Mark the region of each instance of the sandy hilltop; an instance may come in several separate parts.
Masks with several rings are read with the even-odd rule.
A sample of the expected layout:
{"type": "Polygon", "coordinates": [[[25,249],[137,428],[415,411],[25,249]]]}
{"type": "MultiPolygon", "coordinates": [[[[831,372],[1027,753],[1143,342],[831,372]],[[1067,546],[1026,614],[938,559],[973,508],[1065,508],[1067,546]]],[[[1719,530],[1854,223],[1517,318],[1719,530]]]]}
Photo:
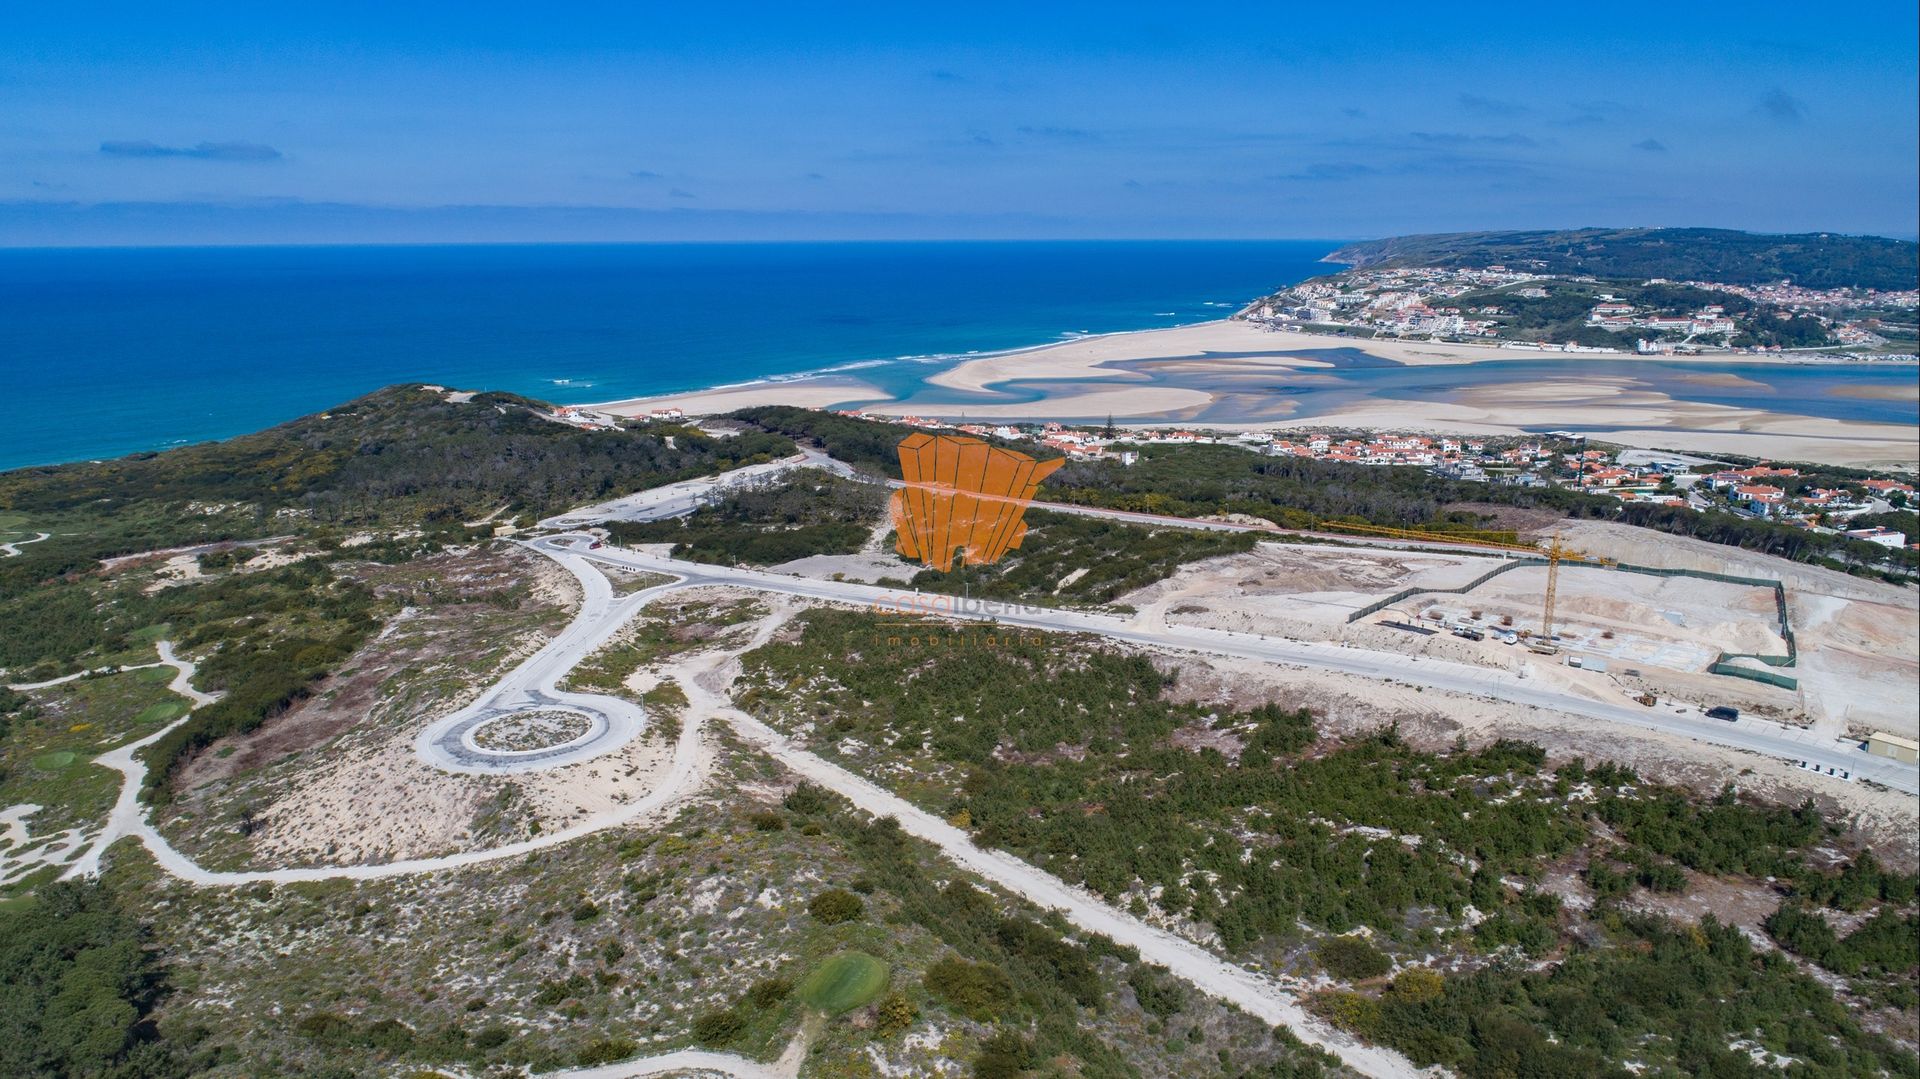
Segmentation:
{"type": "MultiPolygon", "coordinates": [[[[1134,424],[1194,425],[1218,429],[1340,427],[1501,435],[1561,427],[1593,429],[1619,444],[1910,469],[1920,467],[1920,432],[1908,425],[1840,420],[1776,410],[1677,399],[1650,383],[1618,375],[1618,362],[1639,359],[1471,344],[1352,339],[1266,329],[1240,321],[1218,321],[1168,329],[1112,334],[970,359],[930,375],[909,396],[896,396],[852,373],[829,374],[608,403],[605,410],[633,416],[671,405],[698,416],[765,404],[859,408],[882,415],[966,416],[977,419],[1088,421],[1111,417],[1134,424]],[[1472,380],[1432,394],[1390,396],[1369,392],[1365,381],[1331,385],[1328,373],[1340,368],[1383,366],[1410,368],[1481,363],[1497,360],[1548,361],[1564,367],[1564,376],[1515,382],[1472,380]],[[1597,360],[1611,361],[1609,375],[1581,369],[1597,360]],[[1302,390],[1332,390],[1303,404],[1302,390]]],[[[1703,387],[1733,387],[1752,381],[1711,367],[1730,357],[1648,358],[1702,365],[1700,375],[1665,376],[1703,387]]],[[[1840,396],[1920,398],[1915,382],[1902,387],[1870,386],[1840,396]]],[[[1792,364],[1806,361],[1741,356],[1741,364],[1792,364]]]]}

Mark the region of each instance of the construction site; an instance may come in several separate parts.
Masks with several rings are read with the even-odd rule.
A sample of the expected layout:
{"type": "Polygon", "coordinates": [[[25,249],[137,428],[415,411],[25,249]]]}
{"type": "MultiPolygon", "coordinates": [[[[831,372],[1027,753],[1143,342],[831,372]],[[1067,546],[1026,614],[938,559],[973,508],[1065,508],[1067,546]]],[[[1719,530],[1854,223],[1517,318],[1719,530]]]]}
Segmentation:
{"type": "Polygon", "coordinates": [[[1907,692],[1916,680],[1916,631],[1909,592],[1891,586],[1744,551],[1608,524],[1570,521],[1562,531],[1529,536],[1414,533],[1355,528],[1355,534],[1406,542],[1406,548],[1263,543],[1248,553],[1186,566],[1172,577],[1121,599],[1145,620],[1324,640],[1538,674],[1600,696],[1727,721],[1745,713],[1807,729],[1809,737],[1866,739],[1877,730],[1912,739],[1917,721],[1907,692]]]}

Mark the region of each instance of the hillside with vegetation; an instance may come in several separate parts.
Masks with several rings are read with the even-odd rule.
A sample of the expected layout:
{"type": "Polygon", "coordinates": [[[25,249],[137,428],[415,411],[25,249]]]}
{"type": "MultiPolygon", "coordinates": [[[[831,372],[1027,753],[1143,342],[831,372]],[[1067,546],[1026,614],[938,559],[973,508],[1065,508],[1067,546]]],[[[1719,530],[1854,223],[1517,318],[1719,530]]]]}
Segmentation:
{"type": "MultiPolygon", "coordinates": [[[[364,643],[396,605],[378,600],[367,581],[374,567],[402,563],[490,536],[495,522],[537,517],[572,505],[788,455],[794,446],[783,436],[757,431],[721,439],[681,425],[591,431],[548,419],[549,405],[508,394],[453,395],[433,387],[393,386],[315,415],[234,439],[118,459],[0,472],[0,512],[50,537],[0,561],[0,668],[11,681],[37,680],[113,664],[150,661],[156,638],[211,655],[201,666],[201,685],[223,695],[151,749],[148,797],[164,801],[176,770],[217,738],[250,731],[297,705],[364,643]],[[188,562],[178,580],[120,571],[112,557],[179,550],[188,562]]],[[[26,704],[0,700],[0,737],[26,704]]],[[[0,791],[18,749],[0,740],[0,791]]],[[[127,564],[152,566],[156,558],[131,558],[127,564]]]]}
{"type": "Polygon", "coordinates": [[[1772,805],[1727,789],[1710,798],[1655,784],[1619,765],[1549,759],[1538,745],[1506,740],[1437,752],[1409,745],[1393,727],[1337,741],[1311,712],[1281,698],[1232,709],[1183,698],[1180,668],[1082,639],[1028,632],[989,649],[882,647],[889,631],[870,613],[812,610],[799,620],[802,632],[748,654],[741,707],[970,831],[980,845],[1007,850],[1142,916],[1164,920],[1256,969],[1327,978],[1312,1005],[1338,1026],[1464,1077],[1755,1074],[1768,1053],[1797,1061],[1789,1075],[1911,1075],[1915,1056],[1882,1030],[1912,1008],[1920,944],[1913,875],[1887,872],[1812,804],[1772,805]],[[1711,914],[1684,920],[1663,915],[1680,897],[1705,895],[1779,907],[1763,928],[1780,950],[1711,914]]]}
{"type": "MultiPolygon", "coordinates": [[[[1920,554],[1732,513],[1708,513],[1649,503],[1631,503],[1566,487],[1528,487],[1442,477],[1422,469],[1377,467],[1293,457],[1267,457],[1238,447],[1215,445],[1148,445],[1130,468],[1113,461],[1070,461],[1048,478],[1037,493],[1040,500],[1184,517],[1242,514],[1267,520],[1283,528],[1312,530],[1343,522],[1434,531],[1482,531],[1494,525],[1488,506],[1554,511],[1569,517],[1620,522],[1898,582],[1920,575],[1920,554]]],[[[897,425],[797,408],[746,409],[732,415],[793,439],[814,444],[870,473],[897,478],[900,470],[893,449],[907,430],[897,425]]],[[[1857,488],[1867,474],[1840,467],[1808,465],[1794,485],[1857,488]]],[[[1037,457],[1058,457],[1058,452],[1025,443],[1008,445],[1037,457]]],[[[936,575],[923,575],[913,583],[937,587],[936,575]]],[[[1047,520],[1042,510],[1031,510],[1029,524],[1047,520]]]]}
{"type": "Polygon", "coordinates": [[[1703,280],[1733,284],[1759,284],[1786,280],[1809,289],[1856,288],[1896,291],[1920,288],[1920,245],[1905,240],[1824,233],[1781,235],[1703,228],[1585,228],[1568,230],[1467,232],[1401,236],[1346,245],[1325,258],[1358,269],[1398,266],[1482,268],[1499,265],[1546,274],[1631,279],[1703,280]]]}
{"type": "Polygon", "coordinates": [[[467,521],[537,517],[572,505],[772,459],[794,452],[789,439],[759,430],[723,439],[680,425],[654,425],[616,430],[586,430],[546,418],[551,406],[513,394],[481,393],[466,397],[419,385],[389,387],[320,413],[232,439],[109,460],[26,468],[0,473],[0,514],[52,537],[0,562],[0,603],[44,582],[91,569],[102,558],[169,547],[295,534],[337,541],[365,528],[405,529],[442,537],[464,536],[467,521]]]}

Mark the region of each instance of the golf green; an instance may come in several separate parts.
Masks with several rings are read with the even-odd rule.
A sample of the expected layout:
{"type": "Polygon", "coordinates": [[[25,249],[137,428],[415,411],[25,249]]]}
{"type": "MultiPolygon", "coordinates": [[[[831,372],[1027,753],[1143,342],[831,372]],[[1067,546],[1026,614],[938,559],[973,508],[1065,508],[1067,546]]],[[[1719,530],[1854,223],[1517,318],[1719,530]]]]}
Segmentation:
{"type": "Polygon", "coordinates": [[[798,993],[803,1001],[830,1014],[838,1014],[872,1001],[885,989],[888,979],[888,967],[883,961],[861,952],[846,952],[832,957],[811,973],[798,987],[798,993]]]}
{"type": "Polygon", "coordinates": [[[174,701],[165,701],[149,706],[136,715],[135,722],[144,724],[170,721],[181,715],[185,710],[184,704],[174,701]]]}
{"type": "Polygon", "coordinates": [[[51,772],[60,771],[72,765],[77,758],[77,754],[69,750],[47,752],[34,758],[32,762],[36,768],[51,772]]]}

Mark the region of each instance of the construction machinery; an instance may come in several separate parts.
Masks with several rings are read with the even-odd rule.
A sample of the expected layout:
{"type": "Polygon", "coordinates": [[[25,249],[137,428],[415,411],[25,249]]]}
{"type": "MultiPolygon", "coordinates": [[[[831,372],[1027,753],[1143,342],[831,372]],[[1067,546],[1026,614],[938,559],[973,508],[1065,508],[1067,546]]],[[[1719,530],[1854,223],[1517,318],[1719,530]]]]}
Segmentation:
{"type": "Polygon", "coordinates": [[[1556,532],[1545,550],[1548,571],[1543,600],[1541,632],[1529,641],[1529,650],[1542,654],[1554,654],[1558,652],[1558,645],[1554,635],[1558,572],[1562,560],[1571,560],[1601,565],[1615,564],[1611,560],[1585,554],[1566,546],[1560,533],[1556,532]]]}
{"type": "Polygon", "coordinates": [[[1463,545],[1519,553],[1537,558],[1544,555],[1548,571],[1543,600],[1541,628],[1539,633],[1526,637],[1527,648],[1533,652],[1547,655],[1558,654],[1559,648],[1554,636],[1558,573],[1561,561],[1568,560],[1599,565],[1613,565],[1612,560],[1590,555],[1567,546],[1558,531],[1545,548],[1519,542],[1516,535],[1508,532],[1454,531],[1437,531],[1395,528],[1350,522],[1325,521],[1319,526],[1323,529],[1412,541],[1463,545]]]}

